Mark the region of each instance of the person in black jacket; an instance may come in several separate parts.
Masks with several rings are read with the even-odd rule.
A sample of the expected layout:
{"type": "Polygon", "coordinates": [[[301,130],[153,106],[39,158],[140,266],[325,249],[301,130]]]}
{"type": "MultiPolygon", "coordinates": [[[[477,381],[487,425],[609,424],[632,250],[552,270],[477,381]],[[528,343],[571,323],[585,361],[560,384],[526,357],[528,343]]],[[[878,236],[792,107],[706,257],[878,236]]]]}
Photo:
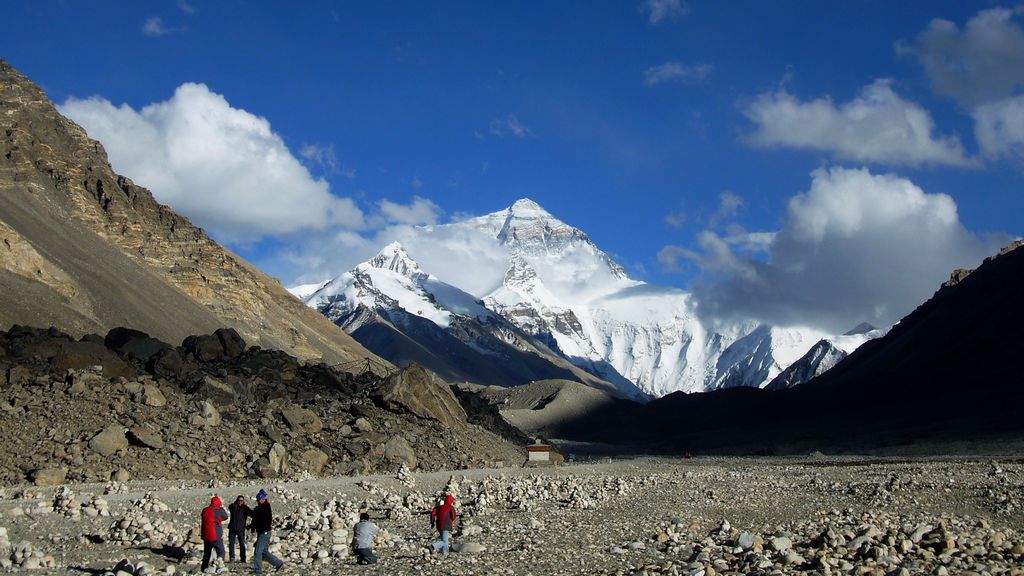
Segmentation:
{"type": "Polygon", "coordinates": [[[240,554],[240,561],[244,564],[247,560],[245,537],[246,522],[246,518],[251,515],[252,509],[246,504],[244,496],[239,495],[233,503],[229,505],[230,518],[228,527],[229,561],[235,563],[235,542],[237,538],[240,554]]]}
{"type": "Polygon", "coordinates": [[[262,574],[262,561],[265,557],[279,572],[285,563],[269,551],[269,546],[273,521],[271,506],[268,500],[266,491],[261,489],[257,495],[258,504],[252,512],[249,528],[257,534],[254,555],[254,572],[262,574]]]}

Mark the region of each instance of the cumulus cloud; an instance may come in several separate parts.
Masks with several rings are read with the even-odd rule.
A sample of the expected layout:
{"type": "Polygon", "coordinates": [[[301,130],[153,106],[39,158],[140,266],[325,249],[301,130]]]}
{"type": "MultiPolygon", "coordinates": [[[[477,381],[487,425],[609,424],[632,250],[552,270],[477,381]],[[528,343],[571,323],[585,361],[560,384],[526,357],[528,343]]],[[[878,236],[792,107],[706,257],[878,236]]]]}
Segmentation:
{"type": "Polygon", "coordinates": [[[749,145],[764,147],[787,147],[825,152],[841,159],[881,164],[917,166],[927,164],[936,165],[973,166],[976,162],[966,156],[963,145],[956,136],[933,136],[934,122],[928,112],[915,103],[902,98],[893,91],[890,80],[880,79],[866,87],[851,101],[837,105],[828,96],[805,102],[784,90],[760,95],[742,112],[757,128],[744,139],[749,145]]]}
{"type": "Polygon", "coordinates": [[[186,27],[169,27],[165,25],[161,17],[157,16],[147,18],[142,27],[142,31],[144,35],[151,37],[159,37],[182,32],[186,31],[186,27]]]}
{"type": "Polygon", "coordinates": [[[351,199],[333,196],[326,181],[314,178],[273,130],[266,119],[230,106],[226,99],[201,84],[182,84],[170,99],[135,110],[126,104],[119,107],[100,97],[81,99],[69,98],[59,109],[104,144],[114,169],[153,191],[158,200],[186,215],[224,242],[250,242],[266,237],[337,226],[356,229],[364,225],[364,215],[351,199]]]}
{"type": "Polygon", "coordinates": [[[1006,157],[1024,160],[1024,96],[1018,96],[980,105],[972,112],[975,122],[975,135],[983,156],[994,159],[1006,157]]]}
{"type": "Polygon", "coordinates": [[[701,63],[690,66],[677,62],[670,61],[650,68],[644,71],[644,83],[649,86],[670,82],[698,82],[704,80],[714,69],[713,65],[701,63]]]}
{"type": "Polygon", "coordinates": [[[409,225],[431,225],[436,224],[441,211],[440,207],[432,201],[415,195],[411,202],[405,205],[385,199],[378,203],[379,209],[388,222],[409,225]]]}
{"type": "Polygon", "coordinates": [[[688,220],[688,215],[682,211],[672,211],[664,217],[665,223],[674,228],[680,228],[684,226],[688,220]]]}
{"type": "Polygon", "coordinates": [[[700,233],[695,250],[671,245],[658,254],[663,266],[678,269],[687,260],[697,265],[714,281],[694,290],[702,314],[710,319],[731,320],[750,318],[777,325],[803,325],[840,333],[865,320],[879,326],[892,324],[929,297],[955,268],[976,267],[994,248],[966,230],[959,220],[955,201],[945,194],[928,194],[909,180],[892,175],[875,175],[865,169],[832,168],[813,171],[810,189],[789,200],[786,221],[778,233],[759,233],[724,236],[709,230],[700,233]],[[744,255],[744,251],[766,250],[765,256],[744,255]]]}
{"type": "Polygon", "coordinates": [[[659,24],[665,21],[672,21],[677,20],[687,14],[689,10],[687,5],[681,0],[644,0],[640,5],[640,11],[647,14],[649,23],[653,25],[659,24]]]}
{"type": "Polygon", "coordinates": [[[913,41],[896,44],[898,52],[916,57],[923,67],[936,93],[954,98],[963,105],[971,106],[1011,96],[1024,86],[1024,29],[1020,26],[1021,10],[995,8],[982,11],[968,20],[963,29],[947,19],[935,19],[913,41]]]}
{"type": "Polygon", "coordinates": [[[489,132],[494,136],[500,137],[511,136],[518,138],[525,138],[532,134],[531,130],[525,125],[514,115],[510,115],[506,117],[492,120],[489,126],[489,132]]]}

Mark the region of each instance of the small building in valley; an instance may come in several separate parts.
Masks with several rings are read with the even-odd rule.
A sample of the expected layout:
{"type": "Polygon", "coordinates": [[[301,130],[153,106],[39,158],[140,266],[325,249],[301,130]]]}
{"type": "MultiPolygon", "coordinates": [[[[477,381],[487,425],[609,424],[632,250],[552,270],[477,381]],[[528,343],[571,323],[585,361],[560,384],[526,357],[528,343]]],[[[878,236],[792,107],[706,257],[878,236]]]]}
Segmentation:
{"type": "Polygon", "coordinates": [[[535,465],[538,464],[551,464],[551,458],[552,446],[543,442],[539,437],[534,442],[534,443],[527,446],[528,456],[527,464],[535,465]]]}

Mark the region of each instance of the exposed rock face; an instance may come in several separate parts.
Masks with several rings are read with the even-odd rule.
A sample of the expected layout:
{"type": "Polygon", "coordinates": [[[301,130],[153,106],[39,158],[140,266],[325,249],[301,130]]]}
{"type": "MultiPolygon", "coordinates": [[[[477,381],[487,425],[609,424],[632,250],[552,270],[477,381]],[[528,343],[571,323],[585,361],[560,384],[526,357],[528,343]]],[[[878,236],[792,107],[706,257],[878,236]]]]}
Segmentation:
{"type": "Polygon", "coordinates": [[[188,334],[207,333],[221,326],[232,326],[238,333],[225,332],[215,335],[222,354],[233,355],[245,348],[241,338],[268,348],[281,348],[302,359],[321,358],[334,363],[375,356],[321,316],[293,297],[278,283],[209,238],[205,232],[154,199],[151,193],[112,171],[103,148],[74,123],[61,116],[39,87],[0,59],[0,289],[6,296],[0,307],[0,325],[19,323],[57,326],[76,335],[106,331],[115,326],[129,325],[165,341],[178,342],[188,334]]]}
{"type": "Polygon", "coordinates": [[[407,411],[424,418],[433,418],[446,427],[462,426],[466,422],[467,414],[447,384],[433,373],[415,364],[412,364],[405,369],[390,376],[374,394],[374,400],[389,410],[407,411]]]}

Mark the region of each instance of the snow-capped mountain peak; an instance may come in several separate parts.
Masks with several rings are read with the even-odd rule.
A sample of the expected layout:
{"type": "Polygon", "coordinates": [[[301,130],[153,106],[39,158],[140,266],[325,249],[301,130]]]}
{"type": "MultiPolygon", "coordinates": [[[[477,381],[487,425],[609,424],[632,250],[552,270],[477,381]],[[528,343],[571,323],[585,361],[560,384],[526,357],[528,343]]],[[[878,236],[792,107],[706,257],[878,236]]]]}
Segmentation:
{"type": "Polygon", "coordinates": [[[430,275],[424,273],[399,242],[392,242],[386,246],[375,256],[356,268],[368,268],[386,269],[412,279],[425,278],[430,275]]]}

